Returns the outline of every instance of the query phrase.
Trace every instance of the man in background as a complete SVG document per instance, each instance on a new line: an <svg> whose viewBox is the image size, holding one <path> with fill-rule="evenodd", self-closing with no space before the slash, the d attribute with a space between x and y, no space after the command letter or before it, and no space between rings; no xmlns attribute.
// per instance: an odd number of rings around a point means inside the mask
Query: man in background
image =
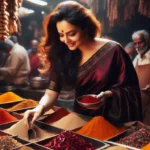
<svg viewBox="0 0 150 150"><path fill-rule="evenodd" d="M135 58L133 62L133 64L136 70L139 80L140 87L142 99L143 115L143 122L148 125L150 125L150 40L149 33L147 31L143 30L141 30L134 32L132 35L133 43L134 41L134 46L138 54Z"/></svg>
<svg viewBox="0 0 150 150"><path fill-rule="evenodd" d="M0 66L0 76L1 80L5 81L6 83L6 85L14 85L19 87L24 86L28 84L28 75L30 71L30 66L27 52L23 47L16 43L16 44L9 39L8 39L4 41L0 41L0 51L5 53L9 55L8 56L5 63L1 68Z"/></svg>

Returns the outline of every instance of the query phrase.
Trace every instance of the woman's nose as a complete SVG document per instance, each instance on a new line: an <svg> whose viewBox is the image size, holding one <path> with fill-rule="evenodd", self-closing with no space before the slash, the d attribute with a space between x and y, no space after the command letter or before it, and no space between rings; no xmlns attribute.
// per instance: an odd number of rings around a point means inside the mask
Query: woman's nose
<svg viewBox="0 0 150 150"><path fill-rule="evenodd" d="M70 41L67 35L64 37L64 42L67 43Z"/></svg>

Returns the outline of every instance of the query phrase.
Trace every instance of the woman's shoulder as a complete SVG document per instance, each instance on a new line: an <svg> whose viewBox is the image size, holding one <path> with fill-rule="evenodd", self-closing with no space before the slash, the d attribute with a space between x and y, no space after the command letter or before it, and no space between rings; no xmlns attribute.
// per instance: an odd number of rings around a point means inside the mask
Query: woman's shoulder
<svg viewBox="0 0 150 150"><path fill-rule="evenodd" d="M96 38L94 39L102 45L106 45L104 44L110 43L117 46L118 45L120 45L120 43L116 42L116 41L104 38Z"/></svg>
<svg viewBox="0 0 150 150"><path fill-rule="evenodd" d="M103 38L95 38L95 39L97 42L99 46L97 46L101 48L104 47L108 49L117 49L115 50L119 49L123 49L123 48L120 43L119 43L115 41Z"/></svg>

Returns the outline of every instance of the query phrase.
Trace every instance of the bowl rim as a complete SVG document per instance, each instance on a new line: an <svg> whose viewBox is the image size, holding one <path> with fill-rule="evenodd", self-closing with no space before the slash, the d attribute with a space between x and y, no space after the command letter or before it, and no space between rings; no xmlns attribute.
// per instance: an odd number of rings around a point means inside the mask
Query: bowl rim
<svg viewBox="0 0 150 150"><path fill-rule="evenodd" d="M87 96L92 96L90 97L95 96L97 96L94 94L86 94L88 95L83 95L76 98L77 102L84 105L93 105L98 104L102 102L103 101L97 98L99 101L94 103L85 103L80 101L80 99ZM97 97L95 97L95 98L96 98Z"/></svg>

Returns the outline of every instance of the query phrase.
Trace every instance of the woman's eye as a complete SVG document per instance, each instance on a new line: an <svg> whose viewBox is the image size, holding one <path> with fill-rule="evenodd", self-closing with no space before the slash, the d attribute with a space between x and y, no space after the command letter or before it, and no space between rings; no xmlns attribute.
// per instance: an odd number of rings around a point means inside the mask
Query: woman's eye
<svg viewBox="0 0 150 150"><path fill-rule="evenodd" d="M69 36L75 36L76 34L76 32L71 32L73 33L69 33Z"/></svg>

